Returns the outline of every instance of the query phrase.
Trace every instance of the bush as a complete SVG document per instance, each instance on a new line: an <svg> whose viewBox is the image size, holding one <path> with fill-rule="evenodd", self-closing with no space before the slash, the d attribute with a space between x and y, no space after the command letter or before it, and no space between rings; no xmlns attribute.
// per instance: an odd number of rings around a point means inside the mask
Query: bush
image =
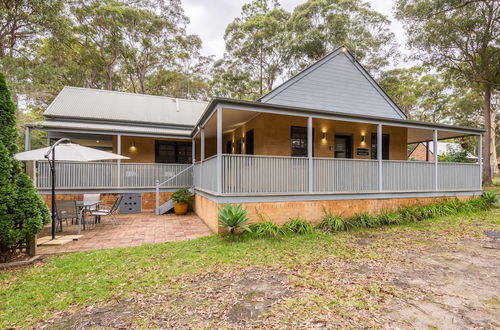
<svg viewBox="0 0 500 330"><path fill-rule="evenodd" d="M42 229L43 225L50 221L50 214L47 207L38 194L31 180L23 171L20 163L12 157L17 151L16 139L18 135L15 126L15 106L12 101L4 76L0 72L0 262L6 262L13 256L17 248L21 246L28 238L32 237Z"/></svg>
<svg viewBox="0 0 500 330"><path fill-rule="evenodd" d="M323 219L317 227L319 229L328 232L337 232L346 230L346 228L344 220L339 216L334 216L330 211L326 211Z"/></svg>
<svg viewBox="0 0 500 330"><path fill-rule="evenodd" d="M283 233L281 229L275 224L270 221L265 221L267 222L262 222L254 224L249 226L251 236L257 238L275 238L281 236Z"/></svg>
<svg viewBox="0 0 500 330"><path fill-rule="evenodd" d="M402 214L399 212L388 212L386 211L381 213L377 216L381 225L388 225L399 224L403 222Z"/></svg>
<svg viewBox="0 0 500 330"><path fill-rule="evenodd" d="M497 194L491 191L487 191L482 194L482 199L487 203L491 205L493 205L497 203L499 198Z"/></svg>
<svg viewBox="0 0 500 330"><path fill-rule="evenodd" d="M314 230L313 226L307 221L299 217L298 218L292 219L285 223L282 227L283 233L286 234L309 234L313 232Z"/></svg>
<svg viewBox="0 0 500 330"><path fill-rule="evenodd" d="M251 229L244 224L249 220L247 214L247 210L243 208L241 204L236 206L231 204L227 204L220 208L218 214L218 219L220 223L219 226L229 229L231 234L234 234L235 229L240 228L251 233Z"/></svg>
<svg viewBox="0 0 500 330"><path fill-rule="evenodd" d="M187 203L191 202L193 199L193 194L186 188L180 188L172 194L171 199L175 202L180 204Z"/></svg>

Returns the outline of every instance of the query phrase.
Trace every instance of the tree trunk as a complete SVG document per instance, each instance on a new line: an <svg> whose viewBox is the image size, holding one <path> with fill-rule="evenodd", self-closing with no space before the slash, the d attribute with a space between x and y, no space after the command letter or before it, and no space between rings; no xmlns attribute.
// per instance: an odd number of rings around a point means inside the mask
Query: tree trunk
<svg viewBox="0 0 500 330"><path fill-rule="evenodd" d="M497 128L496 117L496 110L492 107L490 114L491 128L490 132L491 140L491 154L492 154L491 159L492 173L494 177L499 171L498 170L497 154L496 149L496 132Z"/></svg>
<svg viewBox="0 0 500 330"><path fill-rule="evenodd" d="M492 162L491 157L492 157L491 148L491 141L492 143L491 135L491 131L492 127L491 122L491 86L488 84L484 84L483 107L484 127L486 131L484 136L483 155L483 184L492 184L492 170L491 166Z"/></svg>

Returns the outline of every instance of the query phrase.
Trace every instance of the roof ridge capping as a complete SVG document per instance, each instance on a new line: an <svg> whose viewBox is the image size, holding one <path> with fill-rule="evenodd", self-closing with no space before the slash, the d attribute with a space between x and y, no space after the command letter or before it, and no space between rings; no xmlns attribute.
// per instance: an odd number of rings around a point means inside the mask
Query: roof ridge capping
<svg viewBox="0 0 500 330"><path fill-rule="evenodd" d="M210 102L200 100L192 99L180 98L168 96L157 95L138 93L120 91L116 91L104 89L94 88L83 87L73 86L64 86L61 92L65 89L75 89L91 91L107 93L121 94L135 96L141 96L157 98L168 99L173 101L178 100L186 101L191 102L205 103L207 104Z"/></svg>

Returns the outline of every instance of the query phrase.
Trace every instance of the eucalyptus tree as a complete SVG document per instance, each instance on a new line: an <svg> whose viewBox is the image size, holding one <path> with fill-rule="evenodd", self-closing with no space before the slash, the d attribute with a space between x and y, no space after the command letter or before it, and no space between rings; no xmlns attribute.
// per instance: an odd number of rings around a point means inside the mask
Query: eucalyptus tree
<svg viewBox="0 0 500 330"><path fill-rule="evenodd" d="M431 73L425 67L419 66L409 68L394 69L382 73L379 82L381 86L410 119L437 122L445 120L449 118L447 103L450 98L448 91L450 86L440 75Z"/></svg>
<svg viewBox="0 0 500 330"><path fill-rule="evenodd" d="M389 31L390 23L387 17L371 8L369 3L362 0L309 0L295 8L290 19L288 29L291 35L289 46L295 70L302 68L306 65L323 57L341 45L345 45L368 70L374 73L389 64L389 60L397 54L397 46L393 33Z"/></svg>
<svg viewBox="0 0 500 330"><path fill-rule="evenodd" d="M496 111L491 105L492 95L498 94L500 89L500 2L496 0L476 0L472 1L462 0L398 0L396 4L396 17L402 21L407 32L409 45L414 53L414 57L440 70L449 72L466 85L476 85L480 86L483 98L483 120L486 131L483 150L484 152L483 179L485 183L492 183L492 171L496 164L494 152L495 144Z"/></svg>
<svg viewBox="0 0 500 330"><path fill-rule="evenodd" d="M244 5L242 8L241 16L236 18L227 27L224 36L226 43L226 50L231 61L239 63L241 69L249 73L249 78L259 83L259 95L272 89L276 80L284 70L287 64L287 60L288 52L286 46L288 38L288 34L286 28L290 15L288 12L281 8L277 0L255 0L250 3Z"/></svg>

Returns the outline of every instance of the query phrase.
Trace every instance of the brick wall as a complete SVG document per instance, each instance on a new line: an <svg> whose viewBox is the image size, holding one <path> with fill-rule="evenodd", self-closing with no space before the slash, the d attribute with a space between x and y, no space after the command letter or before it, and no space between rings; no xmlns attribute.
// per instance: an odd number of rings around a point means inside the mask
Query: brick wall
<svg viewBox="0 0 500 330"><path fill-rule="evenodd" d="M408 158L411 159L422 161L426 161L426 157L427 149L424 143L419 143L416 148L412 151ZM433 156L432 152L429 152L429 161L433 162Z"/></svg>
<svg viewBox="0 0 500 330"><path fill-rule="evenodd" d="M248 210L248 215L251 220L248 224L269 220L279 225L281 225L291 218L297 217L301 217L309 221L314 224L318 224L323 218L325 210L329 210L335 215L346 217L365 212L376 214L385 211L397 210L400 206L409 206L417 204L423 205L438 201L445 200L447 197L420 197L418 198L402 198L380 199L348 200L312 201L283 202L243 203L243 207ZM218 226L217 213L218 209L223 204L218 204L196 193L195 200L195 210L197 214L207 225L215 233L221 232ZM471 198L471 196L459 196L458 198L463 200Z"/></svg>
<svg viewBox="0 0 500 330"><path fill-rule="evenodd" d="M151 192L142 192L142 208L143 212L150 212L155 210L156 204L156 197L155 193ZM114 202L117 197L117 194L112 194L106 193L100 195L100 203L101 207L106 208L110 208ZM79 201L83 200L83 194L56 194L56 200L75 200ZM172 192L160 192L160 205L164 203L170 199ZM45 203L51 208L51 201L52 199L50 194L46 195L41 195L41 196Z"/></svg>

